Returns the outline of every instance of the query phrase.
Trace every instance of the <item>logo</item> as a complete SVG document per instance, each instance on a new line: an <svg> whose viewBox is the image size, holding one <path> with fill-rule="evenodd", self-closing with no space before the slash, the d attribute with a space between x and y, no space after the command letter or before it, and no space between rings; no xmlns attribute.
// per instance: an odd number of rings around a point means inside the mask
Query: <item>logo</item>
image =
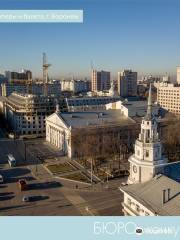
<svg viewBox="0 0 180 240"><path fill-rule="evenodd" d="M137 228L136 231L137 236L138 235L142 235L143 233L143 229L141 228Z"/></svg>

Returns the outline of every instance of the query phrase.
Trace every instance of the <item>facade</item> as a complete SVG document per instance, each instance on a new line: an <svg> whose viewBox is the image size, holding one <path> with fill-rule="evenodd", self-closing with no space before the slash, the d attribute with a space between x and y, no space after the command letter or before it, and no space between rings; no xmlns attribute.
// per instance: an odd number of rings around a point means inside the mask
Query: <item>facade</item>
<svg viewBox="0 0 180 240"><path fill-rule="evenodd" d="M159 174L148 182L129 185L121 189L124 195L123 210L125 216L180 216L180 207L179 205L180 197L179 193L180 189L180 183L175 181L167 176Z"/></svg>
<svg viewBox="0 0 180 240"><path fill-rule="evenodd" d="M32 80L32 72L29 70L24 70L24 69L20 72L7 71L6 70L5 75L7 78L9 83L14 82L19 82L26 81L30 80L28 81Z"/></svg>
<svg viewBox="0 0 180 240"><path fill-rule="evenodd" d="M127 182L127 186L120 188L124 195L123 210L125 215L138 216L145 216L168 215L180 215L180 208L177 203L180 199L180 197L178 193L180 189L180 174L180 162L172 163L168 163L168 161L162 154L162 145L158 134L157 127L157 123L155 118L152 113L151 92L151 85L150 85L147 114L142 120L141 131L138 138L135 143L135 150L134 154L130 156L129 160L130 164L130 174Z"/></svg>
<svg viewBox="0 0 180 240"><path fill-rule="evenodd" d="M180 87L176 86L175 86L172 84L161 84L157 89L157 101L160 106L168 111L177 115L179 115L180 113Z"/></svg>
<svg viewBox="0 0 180 240"><path fill-rule="evenodd" d="M117 97L91 97L73 98L66 98L66 103L68 112L75 112L79 111L82 112L87 111L104 110L106 109L106 104L115 102L121 99L119 96L115 96Z"/></svg>
<svg viewBox="0 0 180 240"><path fill-rule="evenodd" d="M132 101L124 100L120 100L118 101L106 104L106 109L119 109L124 116L129 117L144 117L146 115L147 105L147 101ZM154 116L158 116L159 110L159 106L157 104L153 104L152 107L152 111L154 115Z"/></svg>
<svg viewBox="0 0 180 240"><path fill-rule="evenodd" d="M76 94L77 93L81 93L90 91L91 87L90 89L90 81L85 80L81 80L67 79L65 80L61 80L61 85L62 91L68 91L72 92Z"/></svg>
<svg viewBox="0 0 180 240"><path fill-rule="evenodd" d="M109 90L111 86L110 79L110 72L104 71L102 71L92 70L91 88L91 89L93 92L104 91Z"/></svg>
<svg viewBox="0 0 180 240"><path fill-rule="evenodd" d="M42 95L44 92L44 85L42 84L37 84L33 83L29 84L20 84L14 83L12 84L8 83L4 83L2 84L1 85L1 96L6 97L10 95L14 92L25 94L27 94ZM46 86L48 95L53 95L60 96L61 92L61 87L60 83L48 83Z"/></svg>
<svg viewBox="0 0 180 240"><path fill-rule="evenodd" d="M22 94L18 93L13 93L6 99L5 104L5 117L9 125L11 131L18 137L28 137L26 138L45 136L45 118L54 112L56 104L57 99L53 96L50 96L46 97L43 95Z"/></svg>
<svg viewBox="0 0 180 240"><path fill-rule="evenodd" d="M133 72L132 70L123 70L122 72L118 72L118 92L121 97L136 96L137 94L137 72Z"/></svg>
<svg viewBox="0 0 180 240"><path fill-rule="evenodd" d="M177 69L177 83L180 84L180 67L175 68Z"/></svg>
<svg viewBox="0 0 180 240"><path fill-rule="evenodd" d="M157 130L157 122L153 114L152 113L151 90L151 85L150 85L147 114L146 115L143 119L141 125L141 131L138 138L135 143L135 153L129 158L130 166L130 175L128 179L128 183L130 184L134 183L145 182L151 179L160 172L160 170L167 161L162 155L162 144L161 144Z"/></svg>
<svg viewBox="0 0 180 240"><path fill-rule="evenodd" d="M62 152L62 154L67 156L70 158L74 158L80 156L87 156L94 153L93 151L96 149L95 155L101 155L102 150L99 144L104 142L108 137L108 142L112 141L111 134L117 138L123 137L124 144L131 144L132 139L131 137L132 131L134 132L136 127L136 123L132 119L122 116L118 110L110 110L108 111L102 111L80 112L61 113L58 111L46 118L46 141L55 146ZM105 147L108 148L108 146Z"/></svg>

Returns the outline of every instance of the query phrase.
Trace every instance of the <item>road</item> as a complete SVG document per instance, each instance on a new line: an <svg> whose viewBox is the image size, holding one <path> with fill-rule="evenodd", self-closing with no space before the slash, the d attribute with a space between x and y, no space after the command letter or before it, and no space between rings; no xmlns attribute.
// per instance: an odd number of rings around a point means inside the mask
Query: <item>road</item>
<svg viewBox="0 0 180 240"><path fill-rule="evenodd" d="M121 203L123 199L122 193L118 189L121 180L109 181L107 189L106 184L102 185L95 185L94 187L80 184L78 189L75 188L76 183L67 180L61 180L60 178L52 177L44 168L42 164L38 163L37 169L34 162L33 148L34 144L28 147L27 157L28 156L26 163L24 160L24 154L23 143L19 141L5 140L0 142L0 172L5 178L5 183L0 185L0 215L9 215L14 216L18 215L23 216L85 216L89 215L108 216L106 215L115 216L122 215L122 208ZM7 163L7 153L12 153L18 161L18 166L11 169ZM18 180L22 178L26 180L29 186L29 190L22 192L19 189L17 184ZM24 203L22 200L23 196L40 196L43 198L34 202ZM40 152L44 148L49 149L49 146L37 142L36 150L39 146ZM51 149L47 151L51 152Z"/></svg>

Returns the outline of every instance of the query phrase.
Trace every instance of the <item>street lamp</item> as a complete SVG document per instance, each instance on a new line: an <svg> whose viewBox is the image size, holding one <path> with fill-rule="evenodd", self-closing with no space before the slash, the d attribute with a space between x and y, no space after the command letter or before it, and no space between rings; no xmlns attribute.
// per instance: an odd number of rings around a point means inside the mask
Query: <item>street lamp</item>
<svg viewBox="0 0 180 240"><path fill-rule="evenodd" d="M91 157L91 185L93 182L93 162Z"/></svg>
<svg viewBox="0 0 180 240"><path fill-rule="evenodd" d="M27 158L27 154L26 151L27 153L26 148L26 144L24 140L24 159L26 163Z"/></svg>

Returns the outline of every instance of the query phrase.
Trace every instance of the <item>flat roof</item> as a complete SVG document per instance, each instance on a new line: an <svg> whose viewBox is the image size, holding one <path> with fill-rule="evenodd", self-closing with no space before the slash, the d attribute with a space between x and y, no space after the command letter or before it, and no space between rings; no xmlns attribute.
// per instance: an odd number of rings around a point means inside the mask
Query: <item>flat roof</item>
<svg viewBox="0 0 180 240"><path fill-rule="evenodd" d="M66 122L66 124L74 128L80 127L91 126L101 126L106 125L104 126L111 125L112 125L124 126L136 123L130 118L126 117L122 115L120 110L106 110L104 111L82 112L75 112L59 113L61 118Z"/></svg>
<svg viewBox="0 0 180 240"><path fill-rule="evenodd" d="M91 105L104 105L108 103L115 102L122 99L120 96L113 97L107 96L103 96L101 97L90 97L74 98L66 98L66 99L68 106L81 106L88 105L86 106Z"/></svg>
<svg viewBox="0 0 180 240"><path fill-rule="evenodd" d="M122 192L123 191L135 199L146 207L151 211L158 215L176 216L180 216L180 183L177 182L172 179L167 177L164 175L157 175L151 180L147 182L143 183L132 184L127 186L121 187ZM163 190L165 190L166 189L170 189L170 200L163 204L162 200L163 194Z"/></svg>

